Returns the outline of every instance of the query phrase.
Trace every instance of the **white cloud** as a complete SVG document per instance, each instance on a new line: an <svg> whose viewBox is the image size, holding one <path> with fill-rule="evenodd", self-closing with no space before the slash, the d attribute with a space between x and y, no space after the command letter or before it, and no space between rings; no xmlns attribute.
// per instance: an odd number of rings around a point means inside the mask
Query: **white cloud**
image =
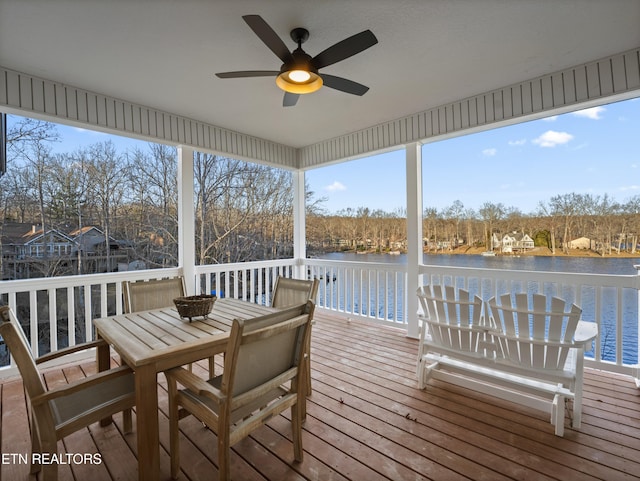
<svg viewBox="0 0 640 481"><path fill-rule="evenodd" d="M521 146L526 144L526 139L520 139L518 140L508 141L508 145L511 146Z"/></svg>
<svg viewBox="0 0 640 481"><path fill-rule="evenodd" d="M572 115L591 119L598 120L602 118L601 115L606 109L603 107L592 107L594 108L589 108L577 111L572 113Z"/></svg>
<svg viewBox="0 0 640 481"><path fill-rule="evenodd" d="M347 190L346 186L340 182L338 181L334 181L333 183L325 187L325 190L332 192L341 191L343 191Z"/></svg>
<svg viewBox="0 0 640 481"><path fill-rule="evenodd" d="M108 135L106 134L98 131L94 131L78 127L72 127L73 130L79 133L93 135Z"/></svg>
<svg viewBox="0 0 640 481"><path fill-rule="evenodd" d="M550 122L553 122L557 120L558 116L556 115L557 116L552 116L544 118L542 120Z"/></svg>
<svg viewBox="0 0 640 481"><path fill-rule="evenodd" d="M549 130L531 142L542 147L554 147L558 145L565 144L572 140L574 136L566 132L560 132Z"/></svg>
<svg viewBox="0 0 640 481"><path fill-rule="evenodd" d="M623 192L634 191L640 190L640 186L638 185L632 185L628 186L621 186L619 190Z"/></svg>
<svg viewBox="0 0 640 481"><path fill-rule="evenodd" d="M495 148L487 148L482 151L482 154L486 156L495 156L497 153L497 149Z"/></svg>

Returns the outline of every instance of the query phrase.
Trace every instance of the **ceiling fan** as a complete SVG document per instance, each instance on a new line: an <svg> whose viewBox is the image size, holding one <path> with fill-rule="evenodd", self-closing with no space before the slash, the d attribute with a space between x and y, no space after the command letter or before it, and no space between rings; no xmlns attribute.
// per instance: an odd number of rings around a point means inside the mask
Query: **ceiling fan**
<svg viewBox="0 0 640 481"><path fill-rule="evenodd" d="M366 30L339 42L312 57L302 50L301 46L309 37L309 31L303 28L295 28L289 34L298 47L291 52L282 40L260 15L246 15L241 17L270 50L284 62L279 71L270 71L260 70L227 72L215 73L218 78L276 77L276 85L285 92L283 102L284 107L294 106L297 102L300 95L314 92L318 90L324 85L331 88L351 94L362 96L368 91L369 87L347 79L319 72L320 69L336 63L361 52L376 44L378 40L370 30Z"/></svg>

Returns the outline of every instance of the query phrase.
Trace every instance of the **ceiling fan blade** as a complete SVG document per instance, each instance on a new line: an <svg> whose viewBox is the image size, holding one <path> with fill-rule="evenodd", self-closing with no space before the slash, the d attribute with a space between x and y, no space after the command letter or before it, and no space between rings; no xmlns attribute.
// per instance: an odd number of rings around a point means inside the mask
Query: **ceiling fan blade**
<svg viewBox="0 0 640 481"><path fill-rule="evenodd" d="M229 72L216 73L215 75L220 78L232 78L255 77L261 77L276 76L281 72L277 71L233 71Z"/></svg>
<svg viewBox="0 0 640 481"><path fill-rule="evenodd" d="M320 74L323 81L323 85L331 88L345 92L351 94L361 96L365 94L369 89L369 87L363 85L353 81L344 78L331 75L324 74Z"/></svg>
<svg viewBox="0 0 640 481"><path fill-rule="evenodd" d="M260 15L246 15L242 17L249 26L254 32L272 52L273 52L285 63L286 63L292 60L292 56L286 45L276 33L266 22Z"/></svg>
<svg viewBox="0 0 640 481"><path fill-rule="evenodd" d="M366 30L350 37L337 43L318 54L312 60L314 67L319 69L343 60L363 51L379 42L371 30Z"/></svg>
<svg viewBox="0 0 640 481"><path fill-rule="evenodd" d="M283 99L283 107L286 107L295 106L300 96L299 94L295 94L287 92L285 92Z"/></svg>

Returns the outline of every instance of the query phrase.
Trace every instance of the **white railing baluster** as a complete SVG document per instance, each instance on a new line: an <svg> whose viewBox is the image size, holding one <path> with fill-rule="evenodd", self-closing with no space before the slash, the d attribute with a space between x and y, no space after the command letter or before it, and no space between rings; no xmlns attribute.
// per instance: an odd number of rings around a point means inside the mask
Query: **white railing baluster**
<svg viewBox="0 0 640 481"><path fill-rule="evenodd" d="M34 356L37 357L40 355L38 336L39 331L38 326L37 294L38 291L34 290L29 292L29 300L30 322L30 336L31 348Z"/></svg>
<svg viewBox="0 0 640 481"><path fill-rule="evenodd" d="M108 314L107 284L103 282L103 283L100 284L100 304L101 308L100 313L100 317L106 317Z"/></svg>
<svg viewBox="0 0 640 481"><path fill-rule="evenodd" d="M84 286L84 296L83 303L84 301L85 321L85 338L87 342L93 340L92 317L92 296L91 283Z"/></svg>
<svg viewBox="0 0 640 481"><path fill-rule="evenodd" d="M73 286L69 286L66 288L67 294L67 317L68 341L68 345L76 345L75 320L75 295L74 297L75 289Z"/></svg>
<svg viewBox="0 0 640 481"><path fill-rule="evenodd" d="M49 348L51 352L56 351L58 348L57 323L57 311L56 292L56 288L51 288L46 291L48 296L49 314L49 329L50 333L49 338L50 344Z"/></svg>

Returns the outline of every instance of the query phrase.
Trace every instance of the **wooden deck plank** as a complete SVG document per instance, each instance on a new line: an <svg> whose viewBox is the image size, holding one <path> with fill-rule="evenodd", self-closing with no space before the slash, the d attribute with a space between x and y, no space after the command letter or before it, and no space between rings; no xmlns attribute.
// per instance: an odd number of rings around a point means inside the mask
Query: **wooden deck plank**
<svg viewBox="0 0 640 481"><path fill-rule="evenodd" d="M303 430L304 462L294 463L289 415L278 416L232 448L232 479L255 481L297 480L377 481L463 479L468 480L565 480L570 479L619 481L640 479L640 392L629 377L587 369L585 375L582 429L573 430L567 418L564 438L556 437L545 414L442 381L432 380L425 391L418 390L415 375L417 341L406 337L403 331L354 321L318 312L312 338L312 366L313 394L308 401L308 416ZM59 442L61 452L101 453L101 466L61 466L60 480L137 480L136 433L123 435L121 416L115 416L115 423L104 428L96 424ZM179 480L209 480L217 478L216 436L192 417L180 421L182 469ZM0 440L3 453L30 454L29 430L21 381L15 379L0 381ZM162 479L169 479L167 397L165 376L159 375L160 466ZM48 386L59 385L96 372L93 360L47 370L45 377ZM28 480L29 465L17 463L1 463L0 480ZM193 366L196 373L205 377L208 368L205 360ZM117 355L111 363L118 364Z"/></svg>
<svg viewBox="0 0 640 481"><path fill-rule="evenodd" d="M0 419L1 439L1 451L4 456L11 455L12 459L3 460L0 471L0 480L6 481L24 479L28 477L30 469L29 459L23 459L24 456L30 457L31 446L24 391L21 381L10 381L2 384L1 394L2 392L1 403L2 415Z"/></svg>

